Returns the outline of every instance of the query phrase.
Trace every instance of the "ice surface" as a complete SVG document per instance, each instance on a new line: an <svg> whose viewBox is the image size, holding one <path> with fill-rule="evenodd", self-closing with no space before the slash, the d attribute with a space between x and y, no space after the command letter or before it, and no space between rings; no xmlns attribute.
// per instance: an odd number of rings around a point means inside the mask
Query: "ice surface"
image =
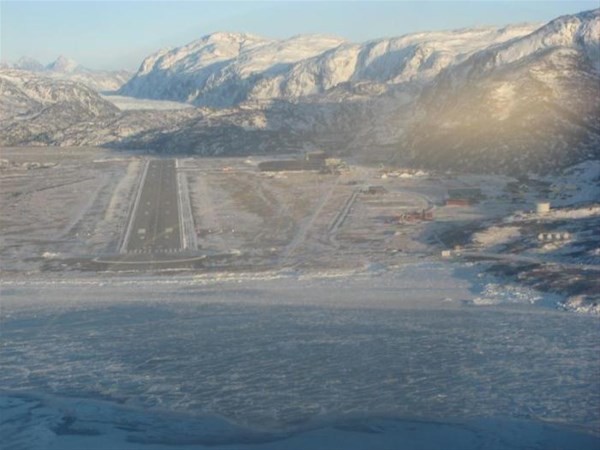
<svg viewBox="0 0 600 450"><path fill-rule="evenodd" d="M569 433L541 424L545 421L583 429L571 448L593 448L599 441L588 433L599 433L600 367L596 344L600 335L598 318L523 306L477 308L464 306L474 296L443 265L428 265L429 280L422 277L424 266L414 265L391 271L349 276L269 275L216 281L162 278L24 283L3 283L2 336L0 382L10 402L42 402L32 417L26 405L13 415L12 406L2 405L3 415L10 418L1 432L14 442L37 435L43 444L23 448L77 448L83 438L100 448L108 435L134 449L150 440L170 448L174 434L205 446L208 439L218 439L212 444L258 444L254 448L329 448L333 442L345 448L394 448L391 443L412 439L424 448L440 448L430 436L446 439L457 448L546 448L552 433L564 440ZM35 400L22 399L27 391ZM55 400L38 400L50 394ZM85 400L69 404L68 398ZM144 416L134 420L128 414Z"/></svg>
<svg viewBox="0 0 600 450"><path fill-rule="evenodd" d="M491 419L462 422L446 422L398 419L387 417L350 417L324 420L302 428L285 432L252 430L234 425L220 417L192 416L155 411L149 412L99 401L24 394L20 395L0 396L0 406L3 411L3 422L0 431L13 448L56 450L102 450L113 449L126 450L155 449L253 449L278 450L311 449L380 450L406 448L414 449L449 450L483 449L490 450L539 449L584 450L597 448L598 439L591 435L539 422Z"/></svg>

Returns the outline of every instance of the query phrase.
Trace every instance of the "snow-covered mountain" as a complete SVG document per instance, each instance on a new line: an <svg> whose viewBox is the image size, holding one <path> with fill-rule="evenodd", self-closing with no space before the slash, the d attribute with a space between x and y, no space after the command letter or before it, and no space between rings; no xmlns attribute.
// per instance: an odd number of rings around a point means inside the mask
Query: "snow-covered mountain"
<svg viewBox="0 0 600 450"><path fill-rule="evenodd" d="M23 70L32 71L37 72L45 70L45 66L35 59L30 57L21 57L12 67L16 69ZM6 67L9 68L11 67Z"/></svg>
<svg viewBox="0 0 600 450"><path fill-rule="evenodd" d="M57 80L31 72L10 69L0 71L0 130L2 145L60 145L65 130L83 123L90 123L106 117L112 117L120 111L111 103L101 98L97 92L82 84L66 80Z"/></svg>
<svg viewBox="0 0 600 450"><path fill-rule="evenodd" d="M417 34L356 44L325 36L299 36L281 41L234 33L216 33L175 50L163 50L147 58L136 75L119 91L120 95L185 102L197 106L175 110L173 104L161 102L160 110L118 110L77 81L63 82L48 76L49 72L0 71L0 145L102 145L210 155L279 152L316 148L361 159L433 167L513 172L517 170L542 172L600 157L600 9L559 18L543 26L528 25ZM49 104L42 94L62 100ZM77 67L68 76L83 76ZM146 101L144 109L158 103ZM74 67L66 63L56 67Z"/></svg>
<svg viewBox="0 0 600 450"><path fill-rule="evenodd" d="M131 73L125 70L119 71L106 71L83 69L79 67L75 71L60 72L56 71L47 73L49 76L58 79L74 81L84 84L98 92L112 92L116 91L131 77Z"/></svg>
<svg viewBox="0 0 600 450"><path fill-rule="evenodd" d="M362 44L352 44L336 38L312 35L295 37L285 40L272 40L244 34L216 33L182 47L171 50L162 50L145 59L136 75L119 90L120 94L142 98L182 101L204 106L227 107L247 101L281 99L295 101L305 97L324 93L343 84L354 84L363 82L396 84L412 81L427 81L449 66L465 59L477 50L530 33L536 28L532 24L495 29L478 29L414 34L395 38L375 40Z"/></svg>
<svg viewBox="0 0 600 450"><path fill-rule="evenodd" d="M65 73L72 73L80 69L80 65L74 60L63 55L60 55L55 61L49 64L45 69L52 72Z"/></svg>
<svg viewBox="0 0 600 450"><path fill-rule="evenodd" d="M288 69L293 64L340 45L343 41L339 39L325 36L298 36L282 41L273 40L242 33L214 33L184 46L171 50L162 50L145 59L136 75L120 89L119 94L141 98L181 101L210 106L225 107L237 104L247 99L249 90L263 77L274 76Z"/></svg>
<svg viewBox="0 0 600 450"><path fill-rule="evenodd" d="M526 36L477 52L461 63L445 71L422 94L415 109L415 119L405 136L405 147L416 161L443 166L452 165L465 168L482 166L503 171L524 168L539 171L562 166L573 161L600 157L600 9L575 15L560 17Z"/></svg>
<svg viewBox="0 0 600 450"><path fill-rule="evenodd" d="M132 75L130 72L122 70L117 71L95 70L89 69L82 66L76 61L61 54L56 60L45 66L35 59L28 57L23 57L13 64L6 63L2 69L13 69L34 72L37 74L60 80L67 80L80 82L99 92L111 91L115 91L121 87Z"/></svg>

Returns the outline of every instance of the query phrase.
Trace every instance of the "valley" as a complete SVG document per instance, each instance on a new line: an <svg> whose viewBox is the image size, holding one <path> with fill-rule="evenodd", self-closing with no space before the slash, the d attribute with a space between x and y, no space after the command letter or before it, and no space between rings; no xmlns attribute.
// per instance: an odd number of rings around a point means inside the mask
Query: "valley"
<svg viewBox="0 0 600 450"><path fill-rule="evenodd" d="M164 158L137 152L116 152L97 148L61 150L57 153L35 148L2 150L5 161L0 177L2 185L2 277L6 279L36 276L88 276L92 274L201 273L355 270L389 270L420 261L477 261L483 271L503 279L517 273L516 283L564 295L564 304L572 303L584 310L597 308L597 272L600 266L599 241L595 231L600 221L597 199L599 166L593 163L572 170L587 171L575 184L567 174L565 179L519 181L510 177L451 174L353 164L334 159L337 170L263 171L261 163L268 157L220 158ZM550 198L555 206L549 214L535 214L535 203ZM557 278L557 271L569 274Z"/></svg>
<svg viewBox="0 0 600 450"><path fill-rule="evenodd" d="M29 2L3 1L0 75L0 447L15 450L270 449L597 450L600 442L600 41L600 10L594 2L437 2L435 7L409 2Z"/></svg>
<svg viewBox="0 0 600 450"><path fill-rule="evenodd" d="M559 17L545 24L512 25L500 28L474 28L444 32L417 33L356 44L327 36L309 35L277 40L241 33L214 32L180 47L160 50L146 57L134 76L110 75L118 90L98 90L98 79L109 75L82 70L75 62L63 58L44 70L30 61L0 69L0 144L4 147L48 146L53 147L101 147L119 150L141 149L167 156L223 157L257 155L281 155L319 149L334 157L352 158L371 164L394 164L400 167L507 174L552 173L582 162L600 158L600 110L598 105L600 9Z"/></svg>

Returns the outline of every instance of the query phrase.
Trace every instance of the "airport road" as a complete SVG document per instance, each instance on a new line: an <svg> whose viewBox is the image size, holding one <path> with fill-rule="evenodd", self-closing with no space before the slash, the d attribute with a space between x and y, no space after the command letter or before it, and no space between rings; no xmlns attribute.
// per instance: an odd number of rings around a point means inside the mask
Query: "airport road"
<svg viewBox="0 0 600 450"><path fill-rule="evenodd" d="M126 241L126 253L170 253L180 251L182 246L180 216L179 212L177 180L175 160L169 159L165 160L152 160L148 163L148 167L135 208L130 219L130 224Z"/></svg>

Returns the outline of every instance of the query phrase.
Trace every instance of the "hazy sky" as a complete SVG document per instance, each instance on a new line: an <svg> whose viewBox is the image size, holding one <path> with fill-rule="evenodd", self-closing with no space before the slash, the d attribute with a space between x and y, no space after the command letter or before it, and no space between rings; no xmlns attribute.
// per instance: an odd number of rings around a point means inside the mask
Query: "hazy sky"
<svg viewBox="0 0 600 450"><path fill-rule="evenodd" d="M223 1L216 2L200 1L0 1L0 58L4 61L14 61L23 56L33 57L46 64L63 54L90 68L136 69L144 57L160 48L179 46L215 31L241 31L270 37L283 38L306 33L319 33L339 36L352 41L360 41L387 36L397 36L412 32L525 22L545 22L563 14L568 14L598 7L600 1L493 1L487 0L473 1L301 1L243 2Z"/></svg>

